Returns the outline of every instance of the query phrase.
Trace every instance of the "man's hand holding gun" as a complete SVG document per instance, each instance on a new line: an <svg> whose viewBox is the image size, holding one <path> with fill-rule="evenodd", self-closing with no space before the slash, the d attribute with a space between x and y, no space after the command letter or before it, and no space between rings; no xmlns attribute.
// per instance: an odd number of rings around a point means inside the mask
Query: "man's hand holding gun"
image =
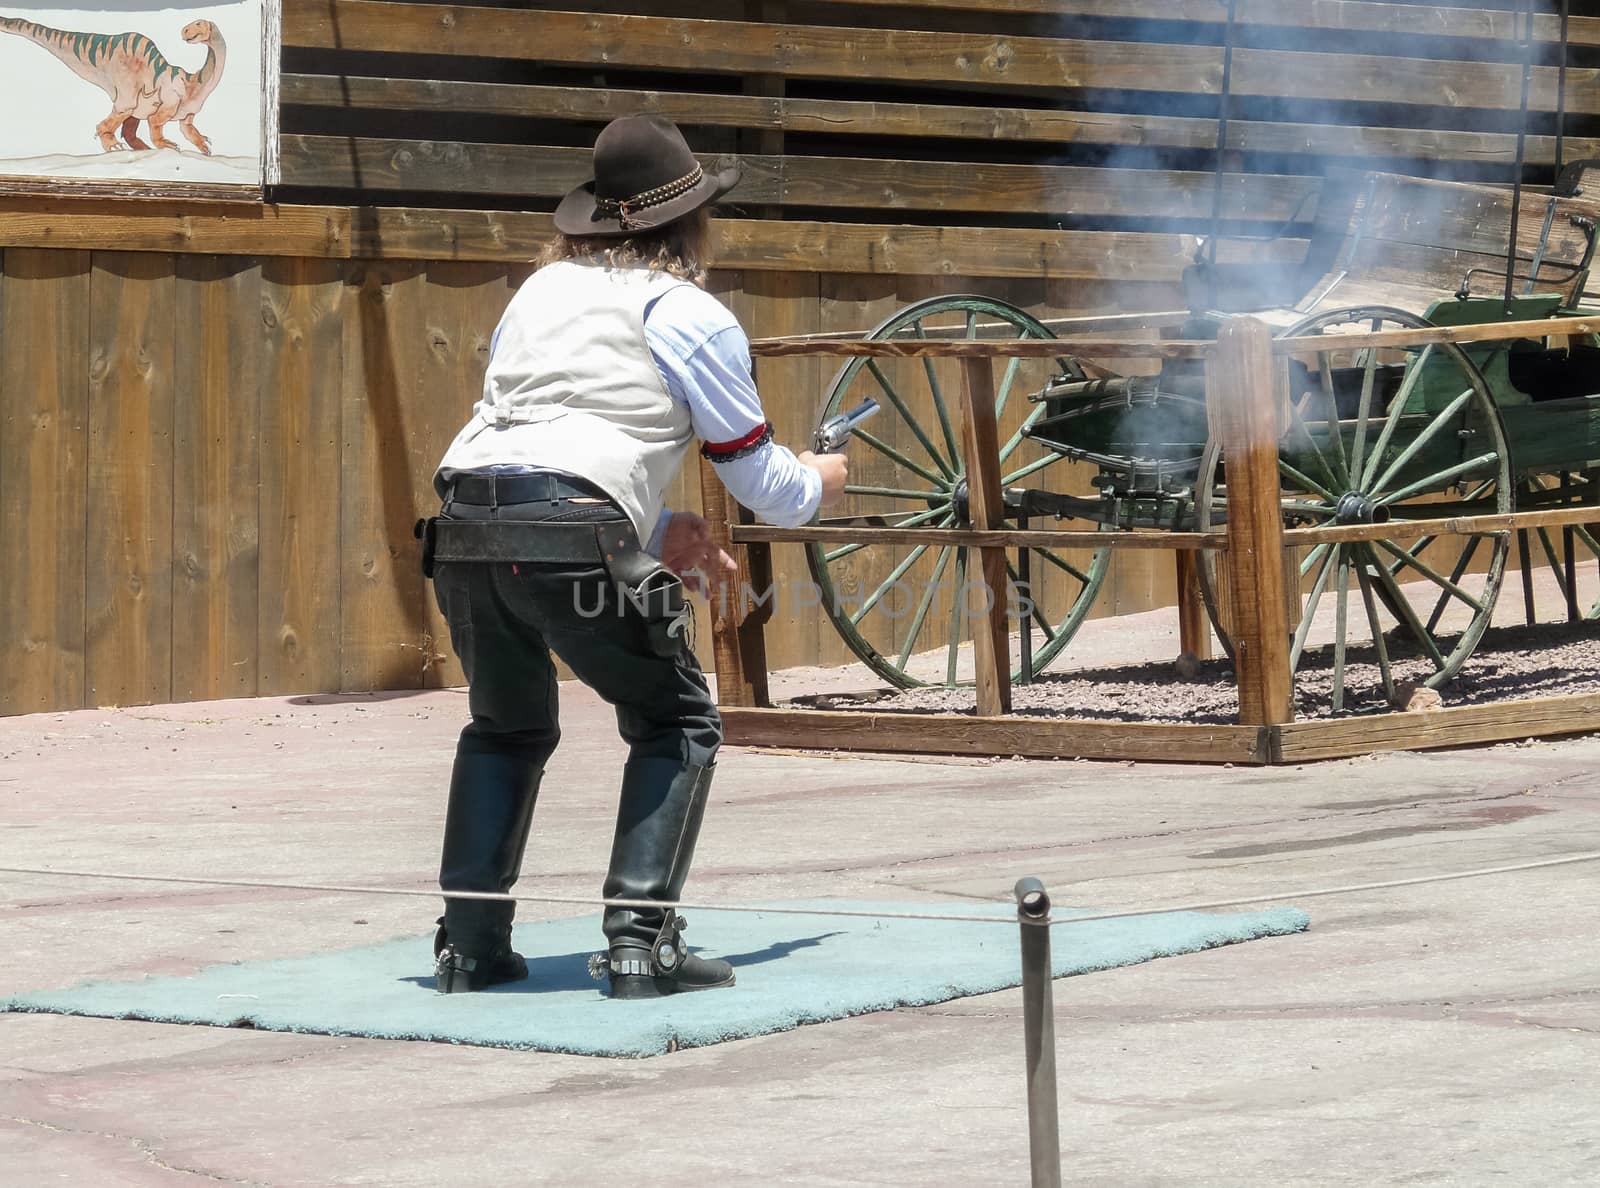
<svg viewBox="0 0 1600 1188"><path fill-rule="evenodd" d="M822 480L821 506L829 506L843 499L849 463L842 451L857 426L878 412L880 407L874 399L868 399L861 406L828 420L814 434L813 449L798 455L798 460L818 472Z"/></svg>

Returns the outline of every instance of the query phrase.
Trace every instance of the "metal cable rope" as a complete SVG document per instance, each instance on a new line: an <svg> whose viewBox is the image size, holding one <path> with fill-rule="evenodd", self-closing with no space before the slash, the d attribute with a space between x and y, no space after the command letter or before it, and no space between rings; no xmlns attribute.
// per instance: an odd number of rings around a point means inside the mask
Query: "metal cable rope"
<svg viewBox="0 0 1600 1188"><path fill-rule="evenodd" d="M670 903L650 900L541 895L513 895L478 892L446 892L430 889L368 887L329 884L219 879L1 866L0 873L255 889L293 890L345 894L391 896L632 908L650 908L766 914L939 921L1014 925L1018 917L1011 915L975 915L929 912L888 912L841 908L712 903L685 901ZM1299 900L1501 875L1600 860L1600 850L1508 865L1409 878L1183 904L1040 919L1023 918L1023 922L1045 925L1089 922L1177 912L1196 912L1228 907Z"/></svg>

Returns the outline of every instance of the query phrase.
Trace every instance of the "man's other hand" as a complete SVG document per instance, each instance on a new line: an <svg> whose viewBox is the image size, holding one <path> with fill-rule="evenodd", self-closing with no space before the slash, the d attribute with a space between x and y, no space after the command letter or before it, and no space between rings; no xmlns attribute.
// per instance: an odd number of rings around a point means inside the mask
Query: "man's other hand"
<svg viewBox="0 0 1600 1188"><path fill-rule="evenodd" d="M710 597L713 592L732 580L739 570L734 559L717 546L712 536L709 523L702 517L687 512L674 512L668 522L662 542L662 563L680 577L691 592Z"/></svg>

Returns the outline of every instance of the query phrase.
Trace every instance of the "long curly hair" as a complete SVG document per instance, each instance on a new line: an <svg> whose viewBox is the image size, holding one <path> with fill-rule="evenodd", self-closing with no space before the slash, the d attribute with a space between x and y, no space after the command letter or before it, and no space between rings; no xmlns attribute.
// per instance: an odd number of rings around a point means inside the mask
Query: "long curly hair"
<svg viewBox="0 0 1600 1188"><path fill-rule="evenodd" d="M703 206L665 226L625 237L573 236L556 233L539 257L538 267L569 260L599 263L616 268L630 268L642 265L654 271L661 271L699 285L703 284L709 264L709 210Z"/></svg>

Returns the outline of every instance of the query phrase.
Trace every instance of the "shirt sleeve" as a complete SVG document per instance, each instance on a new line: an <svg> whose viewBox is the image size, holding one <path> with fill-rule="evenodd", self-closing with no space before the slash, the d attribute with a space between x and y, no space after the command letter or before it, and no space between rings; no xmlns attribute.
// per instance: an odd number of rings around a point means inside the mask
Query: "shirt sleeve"
<svg viewBox="0 0 1600 1188"><path fill-rule="evenodd" d="M734 317L719 301L695 287L681 286L668 291L646 311L645 332L652 355L671 395L689 408L695 434L702 441L702 452L713 464L720 479L737 501L767 522L786 527L808 523L816 513L821 497L821 476L774 441L753 380L748 339Z"/></svg>

